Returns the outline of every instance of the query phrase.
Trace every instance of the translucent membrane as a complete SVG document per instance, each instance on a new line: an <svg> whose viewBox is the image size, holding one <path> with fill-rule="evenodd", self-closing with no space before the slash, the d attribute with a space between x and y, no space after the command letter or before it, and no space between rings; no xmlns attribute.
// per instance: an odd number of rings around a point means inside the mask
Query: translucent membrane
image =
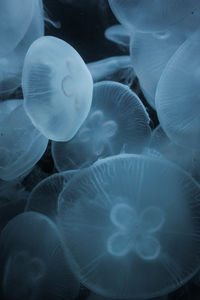
<svg viewBox="0 0 200 300"><path fill-rule="evenodd" d="M67 297L67 299L75 299L79 290L79 283L72 273L71 268L64 250L60 235L54 223L44 215L33 212L28 212L19 215L11 220L6 226L2 232L0 240L0 249L4 264L2 265L3 274L2 289L5 296L10 299L55 299Z"/></svg>
<svg viewBox="0 0 200 300"><path fill-rule="evenodd" d="M28 50L25 60L22 77L22 83L25 105L25 110L36 128L44 135L48 138L57 141L66 141L71 139L76 133L88 114L91 105L93 86L92 78L84 62L76 50L67 43L60 39L49 36L45 36L35 41Z"/></svg>
<svg viewBox="0 0 200 300"><path fill-rule="evenodd" d="M114 25L106 29L105 33L105 37L109 40L115 43L128 48L129 47L130 37L130 33L124 26L120 25Z"/></svg>
<svg viewBox="0 0 200 300"><path fill-rule="evenodd" d="M198 209L200 197L200 186L194 181L190 175L166 160L152 158L140 155L121 154L99 161L87 169L80 171L78 175L72 178L60 195L58 213L62 235L76 265L74 269L84 285L94 292L105 297L122 299L131 298L152 298L167 294L178 288L191 278L199 268L200 262L200 239L199 230L200 226Z"/></svg>
<svg viewBox="0 0 200 300"><path fill-rule="evenodd" d="M200 40L200 31L197 31L181 45L169 61L163 72L157 87L156 96L156 108L161 125L166 134L168 135L172 142L181 146L196 150L200 150L200 143L199 139L200 129L200 119L199 111L200 107L199 96L199 70L200 62L199 54Z"/></svg>
<svg viewBox="0 0 200 300"><path fill-rule="evenodd" d="M27 172L35 165L45 152L48 142L47 138L46 138L35 128L26 114L23 107L23 100L9 100L0 103L0 111L2 111L1 115L4 117L0 119L0 178L4 180L13 180L17 178Z"/></svg>
<svg viewBox="0 0 200 300"><path fill-rule="evenodd" d="M92 106L91 110L86 120L83 124L74 138L70 142L64 143L52 143L52 154L57 170L61 171L88 166L98 159L98 158L120 153L121 151L132 152L141 152L148 143L149 141L151 132L149 124L150 120L145 108L137 95L124 85L115 82L105 81L94 85L94 90Z"/></svg>

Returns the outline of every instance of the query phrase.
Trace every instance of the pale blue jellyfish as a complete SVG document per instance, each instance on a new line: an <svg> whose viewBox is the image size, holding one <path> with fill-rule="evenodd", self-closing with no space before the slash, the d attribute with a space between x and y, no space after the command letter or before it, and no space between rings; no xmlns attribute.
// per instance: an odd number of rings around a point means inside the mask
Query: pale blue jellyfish
<svg viewBox="0 0 200 300"><path fill-rule="evenodd" d="M8 54L13 51L18 44L23 38L32 20L35 8L38 4L40 0L26 0L28 1L21 0L17 1L17 5L15 0L1 0L0 5L0 57L4 56Z"/></svg>
<svg viewBox="0 0 200 300"><path fill-rule="evenodd" d="M120 82L129 86L131 86L135 78L135 74L130 57L129 55L126 55L122 56L116 56L107 58L97 61L89 63L87 65L89 69L92 76L94 82L97 82L105 80L111 80L115 81Z"/></svg>
<svg viewBox="0 0 200 300"><path fill-rule="evenodd" d="M200 8L200 4L198 0L175 0L167 0L169 1L161 0L160 1L154 0L147 1L145 0L109 0L110 7L117 18L122 24L131 30L137 30L146 32L149 31L162 31L167 29L178 30L185 28L187 29L188 25L192 27L197 27L197 21L199 16Z"/></svg>
<svg viewBox="0 0 200 300"><path fill-rule="evenodd" d="M24 104L26 112L34 125L43 135L50 139L57 141L66 141L71 139L76 133L88 114L91 105L93 88L93 83L91 75L89 71L81 57L72 46L60 39L49 36L45 36L35 41L28 50L25 60L22 77L22 85L24 97Z"/></svg>
<svg viewBox="0 0 200 300"><path fill-rule="evenodd" d="M200 116L199 111L200 107L199 96L199 80L200 58L199 54L200 40L200 31L197 31L181 45L169 61L162 74L157 86L156 97L156 108L159 120L163 129L172 142L181 146L199 151L200 147L200 141L199 137L200 133Z"/></svg>
<svg viewBox="0 0 200 300"><path fill-rule="evenodd" d="M46 215L55 221L56 221L57 218L58 200L59 195L64 188L65 186L77 172L78 171L72 170L74 171L68 171L54 174L48 177L43 180L38 184L37 184L31 192L28 198L25 210L28 211L35 211L43 214Z"/></svg>
<svg viewBox="0 0 200 300"><path fill-rule="evenodd" d="M97 294L110 298L123 298L140 299L157 297L167 294L183 285L187 281L198 271L200 264L200 233L199 213L200 187L190 175L166 160L150 158L146 156L129 154L123 154L101 160L90 167L81 171L78 175L74 176L60 195L59 200L58 214L62 235L75 263L74 271L84 285Z"/></svg>
<svg viewBox="0 0 200 300"><path fill-rule="evenodd" d="M109 40L119 45L123 46L127 48L129 47L130 37L130 32L124 26L120 25L117 24L110 27L105 30L105 37Z"/></svg>
<svg viewBox="0 0 200 300"><path fill-rule="evenodd" d="M72 169L76 169L90 165L99 158L123 152L141 152L148 143L150 138L151 131L149 126L150 120L147 111L140 100L135 93L131 91L128 87L119 83L108 81L95 84L93 98L92 107L88 117L74 138L70 142L60 143L56 142L52 143L52 154L57 170L62 171Z"/></svg>
<svg viewBox="0 0 200 300"><path fill-rule="evenodd" d="M13 50L2 57L0 57L0 94L11 93L17 88L21 85L21 78L24 59L27 51L30 46L33 42L35 40L44 35L44 27L43 12L43 8L42 1L34 0L34 10L33 14L32 19L26 33L18 44Z"/></svg>
<svg viewBox="0 0 200 300"><path fill-rule="evenodd" d="M1 255L3 263L2 267L3 275L2 288L4 296L9 299L62 299L65 297L70 300L75 299L79 291L79 282L72 273L67 258L60 235L54 223L44 215L33 212L29 212L18 215L9 222L1 233L0 244Z"/></svg>
<svg viewBox="0 0 200 300"><path fill-rule="evenodd" d="M153 130L150 143L149 145L150 149L154 149L157 151L164 157L179 165L181 167L187 171L198 181L200 180L200 172L199 174L200 166L200 151L196 151L191 149L188 152L188 148L183 147L176 144L171 141L165 133L160 125Z"/></svg>
<svg viewBox="0 0 200 300"><path fill-rule="evenodd" d="M26 114L24 110L23 104L23 100L8 100L0 103L0 148L0 179L7 180L13 180L25 174L30 171L33 166L37 163L44 153L46 149L49 140L45 137L35 128Z"/></svg>
<svg viewBox="0 0 200 300"><path fill-rule="evenodd" d="M155 95L158 82L165 67L167 63L171 57L182 43L184 40L184 36L175 34L169 31L158 33L144 32L134 31L131 36L130 49L131 59L135 73L139 80L140 86L146 99L151 106L155 109Z"/></svg>

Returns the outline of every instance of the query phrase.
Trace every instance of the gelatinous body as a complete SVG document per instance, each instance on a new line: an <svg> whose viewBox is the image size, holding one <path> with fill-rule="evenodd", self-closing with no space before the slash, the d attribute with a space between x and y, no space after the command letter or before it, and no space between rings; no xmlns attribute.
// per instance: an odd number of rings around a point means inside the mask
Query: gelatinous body
<svg viewBox="0 0 200 300"><path fill-rule="evenodd" d="M105 33L105 37L109 40L113 42L122 46L129 47L130 37L130 32L124 26L120 25L114 25L106 29Z"/></svg>
<svg viewBox="0 0 200 300"><path fill-rule="evenodd" d="M87 287L94 292L105 297L114 298L152 298L167 294L171 291L179 287L192 277L199 267L200 256L199 211L195 208L199 205L200 195L200 186L188 174L166 160L150 158L146 156L122 154L101 160L90 167L82 171L70 181L59 197L59 213L60 227L68 249L76 264L75 271ZM192 257L189 253L193 253Z"/></svg>
<svg viewBox="0 0 200 300"><path fill-rule="evenodd" d="M77 172L75 171L67 171L65 172L57 173L50 176L43 180L37 185L34 188L31 192L28 198L26 207L25 211L35 211L43 214L48 216L49 217L54 220L56 220L57 216L58 200L59 195L65 186Z"/></svg>
<svg viewBox="0 0 200 300"><path fill-rule="evenodd" d="M34 10L31 22L25 34L22 39L18 44L12 52L6 53L6 55L0 58L0 94L9 93L13 92L17 88L21 85L21 78L24 59L29 47L33 42L35 40L44 35L44 30L43 9L43 5L41 0L34 1Z"/></svg>
<svg viewBox="0 0 200 300"><path fill-rule="evenodd" d="M29 49L25 59L22 78L22 83L25 105L25 110L36 128L44 135L48 138L57 141L66 141L71 139L75 134L87 116L91 105L93 86L92 78L84 62L76 50L67 43L57 38L49 36L45 36L35 41Z"/></svg>
<svg viewBox="0 0 200 300"><path fill-rule="evenodd" d="M135 93L133 92L126 86L115 82L107 81L95 84L94 89L92 108L86 120L74 138L69 143L52 143L52 153L56 168L60 171L79 168L89 165L98 159L98 158L120 153L121 151L134 152L140 152L148 144L151 132L149 125L149 117L142 103Z"/></svg>
<svg viewBox="0 0 200 300"><path fill-rule="evenodd" d="M17 4L15 0L2 0L0 3L0 57L4 56L11 52L23 38L31 22L35 7L35 2L40 0L19 0Z"/></svg>
<svg viewBox="0 0 200 300"><path fill-rule="evenodd" d="M8 100L0 103L0 112L2 107L2 109L4 116L0 121L0 178L4 180L12 180L22 175L31 169L37 162L41 157L45 151L47 146L48 141L32 124L30 120L26 114L23 107L23 100Z"/></svg>
<svg viewBox="0 0 200 300"><path fill-rule="evenodd" d="M175 0L161 1L153 0L149 1L143 0L109 0L110 7L115 15L122 24L126 26L130 29L136 29L142 31L162 31L168 29L181 28L187 28L187 20L189 19L191 24L197 22L196 18L196 14L199 14L200 5L198 0L187 0L183 2L182 0Z"/></svg>
<svg viewBox="0 0 200 300"><path fill-rule="evenodd" d="M187 147L198 150L200 149L200 142L199 138L200 130L200 119L199 110L200 106L199 97L199 72L200 60L199 56L200 38L200 32L198 31L181 45L169 61L163 72L158 84L156 94L156 108L159 120L163 129L172 141L180 146Z"/></svg>
<svg viewBox="0 0 200 300"><path fill-rule="evenodd" d="M139 80L140 86L149 104L155 109L155 95L158 82L165 67L167 63L171 57L182 43L184 41L184 37L181 35L174 34L168 31L160 33L142 32L134 31L131 37L130 47L131 59L135 73Z"/></svg>
<svg viewBox="0 0 200 300"><path fill-rule="evenodd" d="M3 284L2 284L4 295L9 299L62 299L65 297L72 300L77 296L79 288L79 284L72 273L63 246L60 235L54 223L44 215L33 212L27 212L12 219L6 226L2 232L0 242L0 246L3 263Z"/></svg>

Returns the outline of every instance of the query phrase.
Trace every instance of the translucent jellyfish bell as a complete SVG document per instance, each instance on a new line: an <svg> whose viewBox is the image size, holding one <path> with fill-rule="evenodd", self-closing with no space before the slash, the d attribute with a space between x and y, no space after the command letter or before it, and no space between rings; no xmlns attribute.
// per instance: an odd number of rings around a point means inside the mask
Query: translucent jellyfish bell
<svg viewBox="0 0 200 300"><path fill-rule="evenodd" d="M198 0L188 0L184 1L184 5L182 0L176 0L160 1L154 0L150 1L142 0L109 0L110 7L117 18L120 22L131 30L136 29L142 31L162 31L170 28L177 27L181 28L184 24L185 18L187 25L187 20L192 14L200 9L200 5Z"/></svg>
<svg viewBox="0 0 200 300"><path fill-rule="evenodd" d="M75 271L84 285L94 292L108 298L152 298L167 294L181 286L194 275L199 268L200 260L199 210L198 209L200 197L200 186L186 172L165 160L155 159L140 155L123 154L101 160L90 167L81 171L78 175L72 178L60 195L59 200L58 216L60 221L60 227L67 246L76 265Z"/></svg>
<svg viewBox="0 0 200 300"><path fill-rule="evenodd" d="M200 39L200 32L197 31L181 45L169 61L164 70L158 84L156 94L156 108L159 120L164 131L168 135L172 142L181 146L198 150L200 149L200 142L199 138L200 132L200 121L199 110L200 106L199 97L200 88L199 90L200 59L199 55Z"/></svg>
<svg viewBox="0 0 200 300"><path fill-rule="evenodd" d="M158 82L165 67L167 63L171 57L182 43L184 41L184 37L182 35L178 35L168 31L160 33L143 32L135 31L131 35L130 49L131 59L132 63L135 73L139 80L140 86L149 104L155 109L155 95Z"/></svg>
<svg viewBox="0 0 200 300"><path fill-rule="evenodd" d="M68 299L75 299L79 290L79 283L72 273L70 265L68 262L60 235L54 223L44 215L33 212L28 212L19 215L12 219L5 227L1 234L0 241L3 277L2 287L4 295L9 299L62 299L65 297Z"/></svg>
<svg viewBox="0 0 200 300"><path fill-rule="evenodd" d="M74 138L70 142L62 143L52 142L52 154L56 168L60 171L75 169L87 166L91 164L99 158L116 154L124 151L129 152L141 152L148 143L150 138L151 132L149 124L150 120L145 108L137 95L124 85L114 82L106 81L95 84L93 98L92 107L87 119L83 124Z"/></svg>
<svg viewBox="0 0 200 300"><path fill-rule="evenodd" d="M69 140L74 136L89 112L92 99L93 85L92 78L84 62L76 50L67 43L57 38L49 36L45 36L35 41L28 50L25 60L22 77L22 86L25 100L25 110L36 128L45 136L50 139L57 141L65 141Z"/></svg>
<svg viewBox="0 0 200 300"><path fill-rule="evenodd" d="M35 3L36 1L38 2L39 0L27 0L28 1L19 0L16 6L16 0L2 0L0 3L0 57L5 56L14 49L24 36L31 22L34 11Z"/></svg>
<svg viewBox="0 0 200 300"><path fill-rule="evenodd" d="M6 53L6 55L0 58L0 94L11 93L17 88L21 85L21 77L24 59L27 51L30 46L33 42L35 40L40 37L44 35L44 29L43 10L43 6L41 1L36 0L34 3L34 11L31 22L25 34L22 39L18 44L12 52Z"/></svg>
<svg viewBox="0 0 200 300"><path fill-rule="evenodd" d="M28 211L34 211L45 214L46 215L55 221L56 221L57 218L58 200L59 195L65 186L77 172L77 171L73 170L75 171L69 171L53 174L54 175L48 177L43 180L38 184L37 184L31 192L28 198L25 210Z"/></svg>
<svg viewBox="0 0 200 300"><path fill-rule="evenodd" d="M130 33L128 29L121 25L114 25L106 29L105 33L105 37L109 40L115 43L125 47L127 48L129 47L130 37Z"/></svg>
<svg viewBox="0 0 200 300"><path fill-rule="evenodd" d="M4 117L0 121L0 178L4 180L14 180L28 171L35 165L44 153L46 149L48 143L48 139L43 136L32 124L30 120L26 114L23 107L23 100L9 100L4 102L0 102L0 111L2 110Z"/></svg>

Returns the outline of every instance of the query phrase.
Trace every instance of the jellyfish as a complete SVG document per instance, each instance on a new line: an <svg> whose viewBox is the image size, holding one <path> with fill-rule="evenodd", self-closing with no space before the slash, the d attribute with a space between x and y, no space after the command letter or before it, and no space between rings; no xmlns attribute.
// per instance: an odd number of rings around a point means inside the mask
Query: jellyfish
<svg viewBox="0 0 200 300"><path fill-rule="evenodd" d="M25 59L22 77L22 85L24 97L24 104L25 110L35 127L45 136L50 139L57 141L68 141L74 136L87 116L90 109L92 99L93 85L91 74L80 56L72 46L60 39L50 36L46 36L36 40L29 49Z"/></svg>
<svg viewBox="0 0 200 300"><path fill-rule="evenodd" d="M105 33L105 37L109 40L119 45L123 46L127 48L129 47L130 37L130 33L124 26L120 25L114 25L106 29Z"/></svg>
<svg viewBox="0 0 200 300"><path fill-rule="evenodd" d="M108 81L107 81L94 84L93 104L88 117L74 138L69 142L64 143L52 142L52 154L56 168L59 171L74 169L78 169L89 165L100 158L123 152L141 152L148 143L150 138L151 132L149 124L150 120L147 111L140 100L135 93L131 91L128 87L119 83Z"/></svg>
<svg viewBox="0 0 200 300"><path fill-rule="evenodd" d="M199 151L200 147L199 134L200 134L199 99L199 78L200 60L199 55L200 37L200 33L198 30L180 46L168 62L162 74L157 86L155 102L158 116L161 125L164 131L173 143L177 144L180 146Z"/></svg>
<svg viewBox="0 0 200 300"><path fill-rule="evenodd" d="M49 140L45 137L35 128L26 114L24 110L23 104L23 100L8 100L0 103L0 111L2 110L4 117L0 121L0 179L8 181L16 179L21 176L28 173L43 155L46 149Z"/></svg>
<svg viewBox="0 0 200 300"><path fill-rule="evenodd" d="M110 6L114 14L121 23L131 31L136 30L147 32L162 31L167 29L174 30L182 30L187 29L188 23L191 28L197 28L198 24L198 19L200 11L200 4L198 0L187 0L183 2L182 0L176 0L160 1L154 0L150 1L142 0L109 0Z"/></svg>
<svg viewBox="0 0 200 300"><path fill-rule="evenodd" d="M200 151L193 150L191 149L188 153L188 148L182 147L172 142L167 136L160 125L154 129L152 134L151 136L151 140L149 145L150 149L154 149L158 151L164 157L170 160L184 169L188 172L198 181L200 180L199 174L200 164Z"/></svg>
<svg viewBox="0 0 200 300"><path fill-rule="evenodd" d="M18 44L23 38L31 22L34 12L36 6L40 0L26 0L28 1L19 0L16 6L16 0L2 0L0 4L0 57L4 56L11 52Z"/></svg>
<svg viewBox="0 0 200 300"><path fill-rule="evenodd" d="M200 186L189 174L168 161L163 159L155 159L144 155L132 154L121 154L110 158L101 159L90 167L80 171L78 175L73 177L59 196L58 218L60 230L67 248L74 263L74 271L85 286L95 293L110 298L137 299L158 297L165 295L178 288L191 278L199 270L200 262L200 255L199 214Z"/></svg>
<svg viewBox="0 0 200 300"><path fill-rule="evenodd" d="M77 296L79 289L79 283L71 271L71 267L66 255L60 235L56 226L50 219L43 215L35 212L26 212L15 217L8 223L2 232L0 239L0 243L2 258L2 267L3 276L2 287L4 295L10 299L63 299L63 297L73 300Z"/></svg>
<svg viewBox="0 0 200 300"><path fill-rule="evenodd" d="M74 171L67 171L59 173L54 174L46 178L36 185L29 195L26 206L25 211L35 211L43 214L49 216L52 220L56 221L57 217L58 199L59 195L65 186L77 172L78 171L72 170Z"/></svg>
<svg viewBox="0 0 200 300"><path fill-rule="evenodd" d="M40 37L44 35L43 7L42 1L36 0L34 6L34 11L31 22L25 34L14 50L6 54L6 55L0 58L0 94L11 93L21 85L21 78L24 59L27 51L33 41Z"/></svg>
<svg viewBox="0 0 200 300"><path fill-rule="evenodd" d="M165 67L171 56L175 53L179 46L183 43L184 39L183 35L178 35L171 32L167 31L161 33L153 32L140 32L136 31L132 33L131 39L130 46L131 59L135 73L139 80L140 86L149 104L155 109L155 95L158 82Z"/></svg>
<svg viewBox="0 0 200 300"><path fill-rule="evenodd" d="M107 58L94 62L88 63L87 65L91 73L94 82L96 82L106 80L111 80L115 81L120 82L129 86L131 86L135 78L135 74L131 61L130 56L126 55L122 56L116 56Z"/></svg>

